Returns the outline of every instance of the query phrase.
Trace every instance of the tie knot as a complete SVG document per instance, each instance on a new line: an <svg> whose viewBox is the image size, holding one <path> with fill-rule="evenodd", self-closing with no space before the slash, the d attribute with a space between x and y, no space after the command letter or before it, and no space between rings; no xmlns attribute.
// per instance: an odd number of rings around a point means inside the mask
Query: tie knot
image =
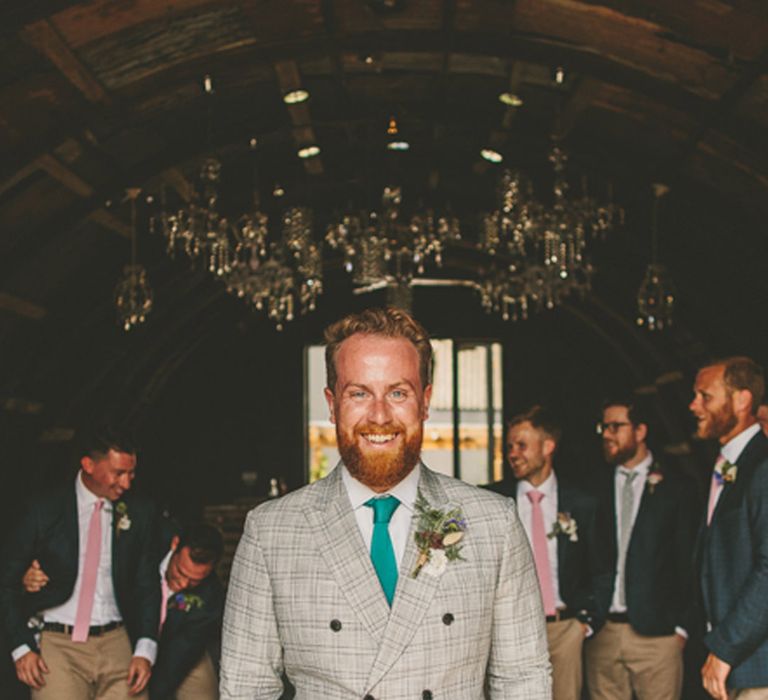
<svg viewBox="0 0 768 700"><path fill-rule="evenodd" d="M102 499L98 499L94 505L94 510L97 512L101 511L104 505L104 501Z"/></svg>
<svg viewBox="0 0 768 700"><path fill-rule="evenodd" d="M631 470L621 469L621 472L626 479L627 483L632 483L637 476L637 472L635 470Z"/></svg>
<svg viewBox="0 0 768 700"><path fill-rule="evenodd" d="M528 498L533 504L537 504L544 498L544 494L535 489L533 490L529 490L526 494Z"/></svg>
<svg viewBox="0 0 768 700"><path fill-rule="evenodd" d="M394 512L401 503L395 496L387 495L388 496L372 498L366 501L364 505L373 509L374 517L374 523L389 523Z"/></svg>

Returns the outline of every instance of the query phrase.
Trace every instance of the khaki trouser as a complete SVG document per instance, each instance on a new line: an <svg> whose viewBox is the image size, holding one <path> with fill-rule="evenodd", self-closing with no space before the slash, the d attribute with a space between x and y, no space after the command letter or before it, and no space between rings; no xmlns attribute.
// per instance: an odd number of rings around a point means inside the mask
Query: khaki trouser
<svg viewBox="0 0 768 700"><path fill-rule="evenodd" d="M98 636L89 637L85 643L72 643L71 636L62 632L42 631L40 653L50 672L44 676L45 684L41 690L31 690L31 700L149 700L147 691L139 695L129 696L128 671L132 656L132 650L129 638L124 628L119 628Z"/></svg>
<svg viewBox="0 0 768 700"><path fill-rule="evenodd" d="M554 700L580 700L583 679L582 674L582 648L584 640L584 627L576 618L566 620L547 623L546 627L550 657L552 665L553 691L552 696Z"/></svg>
<svg viewBox="0 0 768 700"><path fill-rule="evenodd" d="M209 654L205 652L197 664L192 669L176 691L175 700L219 700L218 681L214 666Z"/></svg>
<svg viewBox="0 0 768 700"><path fill-rule="evenodd" d="M633 631L629 623L617 623L608 621L594 639L587 641L585 649L588 688L591 700L632 700L633 691L638 700L677 700L681 697L683 676L683 660L682 649L677 635L661 636L642 636Z"/></svg>
<svg viewBox="0 0 768 700"><path fill-rule="evenodd" d="M729 692L729 700L768 700L768 688L751 688L747 689L733 690Z"/></svg>

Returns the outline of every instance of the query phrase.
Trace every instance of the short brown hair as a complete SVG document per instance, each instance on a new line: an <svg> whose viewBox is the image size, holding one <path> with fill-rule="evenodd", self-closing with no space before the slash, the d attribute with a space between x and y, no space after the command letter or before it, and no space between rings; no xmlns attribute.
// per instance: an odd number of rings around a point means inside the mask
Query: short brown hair
<svg viewBox="0 0 768 700"><path fill-rule="evenodd" d="M750 358L745 356L734 356L719 360L709 365L721 365L725 368L723 377L725 385L729 392L745 390L749 391L752 397L751 414L755 415L764 398L765 390L764 369Z"/></svg>
<svg viewBox="0 0 768 700"><path fill-rule="evenodd" d="M562 434L562 430L559 424L548 409L540 405L535 405L522 413L516 415L509 420L507 424L508 430L525 422L529 422L533 428L543 433L557 444L559 444Z"/></svg>
<svg viewBox="0 0 768 700"><path fill-rule="evenodd" d="M428 334L424 327L403 310L395 308L374 308L350 315L334 323L325 330L324 338L326 343L325 356L328 388L334 392L337 379L335 361L338 350L343 341L356 334L380 335L392 338L405 338L413 344L418 352L422 387L429 385L432 379L433 353Z"/></svg>

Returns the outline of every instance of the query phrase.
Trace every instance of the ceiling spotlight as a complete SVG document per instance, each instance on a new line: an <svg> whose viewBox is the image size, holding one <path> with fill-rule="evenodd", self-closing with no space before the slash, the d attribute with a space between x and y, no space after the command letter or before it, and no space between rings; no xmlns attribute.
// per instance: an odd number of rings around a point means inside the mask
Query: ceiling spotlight
<svg viewBox="0 0 768 700"><path fill-rule="evenodd" d="M565 78L565 73L563 67L559 66L555 69L554 77L555 83L559 85L563 85Z"/></svg>
<svg viewBox="0 0 768 700"><path fill-rule="evenodd" d="M496 164L502 162L503 157L498 151L488 148L483 148L480 153L483 159Z"/></svg>
<svg viewBox="0 0 768 700"><path fill-rule="evenodd" d="M391 141L387 143L387 149L393 151L406 151L410 149L410 144L406 141Z"/></svg>
<svg viewBox="0 0 768 700"><path fill-rule="evenodd" d="M205 75L203 81L204 90L208 94L212 94L213 90L212 79L210 75Z"/></svg>
<svg viewBox="0 0 768 700"><path fill-rule="evenodd" d="M387 134L394 136L398 134L398 129L397 122L394 116L390 118L387 130Z"/></svg>
<svg viewBox="0 0 768 700"><path fill-rule="evenodd" d="M364 64L368 65L372 65L375 63L376 59L374 55L369 53L370 54L364 54L361 56L361 60Z"/></svg>
<svg viewBox="0 0 768 700"><path fill-rule="evenodd" d="M275 185L272 193L274 197L279 198L285 195L285 191L283 187L278 183L275 183Z"/></svg>
<svg viewBox="0 0 768 700"><path fill-rule="evenodd" d="M298 104L304 102L309 99L309 91L302 89L298 89L287 92L284 96L283 100L285 104L290 105Z"/></svg>
<svg viewBox="0 0 768 700"><path fill-rule="evenodd" d="M256 137L252 137L249 141L249 145L251 149L255 149L256 148L258 144L258 140Z"/></svg>
<svg viewBox="0 0 768 700"><path fill-rule="evenodd" d="M306 159L314 157L320 154L320 150L319 146L315 145L311 145L306 147L299 149L298 153L298 157L302 159Z"/></svg>
<svg viewBox="0 0 768 700"><path fill-rule="evenodd" d="M510 92L504 92L499 95L499 100L504 104L513 107L519 107L523 105L523 101L522 98L515 94Z"/></svg>
<svg viewBox="0 0 768 700"><path fill-rule="evenodd" d="M146 196L146 203L148 204L152 204L154 201L154 197L150 194Z"/></svg>

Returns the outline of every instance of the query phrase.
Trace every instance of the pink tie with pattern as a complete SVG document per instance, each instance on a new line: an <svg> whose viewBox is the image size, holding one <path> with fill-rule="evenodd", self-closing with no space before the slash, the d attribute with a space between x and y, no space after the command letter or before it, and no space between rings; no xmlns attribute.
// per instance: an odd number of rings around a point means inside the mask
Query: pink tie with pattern
<svg viewBox="0 0 768 700"><path fill-rule="evenodd" d="M555 615L556 609L551 570L548 553L547 540L541 503L544 494L535 490L530 490L526 494L532 505L532 543L535 563L543 600L545 615Z"/></svg>
<svg viewBox="0 0 768 700"><path fill-rule="evenodd" d="M86 642L88 638L92 610L94 602L101 548L101 512L104 502L100 499L94 505L94 509L89 524L80 592L78 600L75 622L71 637L73 642Z"/></svg>

